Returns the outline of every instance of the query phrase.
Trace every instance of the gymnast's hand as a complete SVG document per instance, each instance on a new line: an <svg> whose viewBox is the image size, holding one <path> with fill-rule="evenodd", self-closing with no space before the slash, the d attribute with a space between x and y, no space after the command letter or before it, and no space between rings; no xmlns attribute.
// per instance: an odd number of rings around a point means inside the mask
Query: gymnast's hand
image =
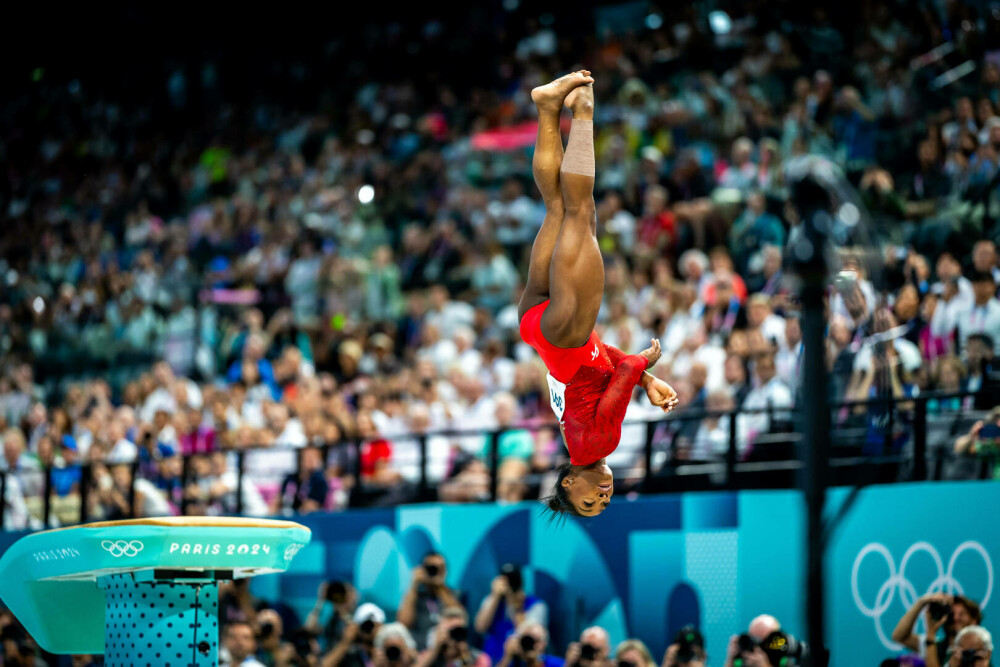
<svg viewBox="0 0 1000 667"><path fill-rule="evenodd" d="M678 405L678 399L675 390L666 382L658 378L653 377L646 386L645 390L651 404L662 409L667 414Z"/></svg>
<svg viewBox="0 0 1000 667"><path fill-rule="evenodd" d="M661 348L658 339L651 339L651 346L638 355L646 358L648 362L647 366L647 370L653 367L661 357Z"/></svg>

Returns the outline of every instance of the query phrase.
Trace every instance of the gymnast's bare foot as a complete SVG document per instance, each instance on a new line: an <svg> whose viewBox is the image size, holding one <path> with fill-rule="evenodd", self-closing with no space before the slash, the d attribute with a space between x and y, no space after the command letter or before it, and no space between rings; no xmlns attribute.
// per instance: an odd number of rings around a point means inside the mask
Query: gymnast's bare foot
<svg viewBox="0 0 1000 667"><path fill-rule="evenodd" d="M589 70L580 70L559 78L545 85L534 88L531 93L532 98L539 110L559 112L562 108L563 102L572 91L578 87L594 83Z"/></svg>
<svg viewBox="0 0 1000 667"><path fill-rule="evenodd" d="M574 119L593 120L594 104L594 96L592 83L574 88L565 98L564 105L571 110Z"/></svg>

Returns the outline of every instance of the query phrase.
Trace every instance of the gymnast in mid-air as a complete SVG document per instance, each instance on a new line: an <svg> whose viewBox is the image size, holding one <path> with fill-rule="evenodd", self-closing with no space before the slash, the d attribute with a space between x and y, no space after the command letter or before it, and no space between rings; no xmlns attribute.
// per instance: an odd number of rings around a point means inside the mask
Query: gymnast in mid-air
<svg viewBox="0 0 1000 667"><path fill-rule="evenodd" d="M596 235L596 216L594 199L595 161L593 134L594 97L590 72L582 69L531 91L540 118L532 165L534 178L547 210L531 251L527 282L519 307L520 332L522 339L536 350L547 367L550 399L570 455L570 464L562 468L552 496L547 499L548 508L558 514L587 517L599 515L608 505L613 494L613 475L605 459L619 445L622 423L635 385L643 386L651 403L669 413L677 404L677 397L670 385L646 372L661 355L658 339L639 355L628 355L602 342L594 330L603 296L604 266ZM565 153L560 132L560 115L563 105L571 110L573 118Z"/></svg>

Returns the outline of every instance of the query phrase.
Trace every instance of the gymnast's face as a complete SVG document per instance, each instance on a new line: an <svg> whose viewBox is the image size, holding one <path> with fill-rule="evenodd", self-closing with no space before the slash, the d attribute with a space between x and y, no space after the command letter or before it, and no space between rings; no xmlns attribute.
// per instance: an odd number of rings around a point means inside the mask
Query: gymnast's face
<svg viewBox="0 0 1000 667"><path fill-rule="evenodd" d="M613 494L613 475L604 458L586 467L576 468L562 480L562 485L565 489L570 500L580 515L590 517L600 514L608 505Z"/></svg>

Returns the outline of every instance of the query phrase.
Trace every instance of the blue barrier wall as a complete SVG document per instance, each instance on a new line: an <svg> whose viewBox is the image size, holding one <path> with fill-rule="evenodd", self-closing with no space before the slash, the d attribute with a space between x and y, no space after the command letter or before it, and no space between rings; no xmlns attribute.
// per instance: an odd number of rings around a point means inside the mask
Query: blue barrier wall
<svg viewBox="0 0 1000 667"><path fill-rule="evenodd" d="M412 569L430 548L443 552L449 561L448 584L460 591L473 614L501 564L511 561L523 564L527 588L548 601L553 642L563 646L585 626L596 623L608 628L615 642L632 635L645 639L659 661L674 629L692 621L705 633L712 664L722 664L728 638L760 613L773 613L793 635L804 633L804 511L801 495L794 491L747 491L617 500L597 520L551 525L535 503L516 505L419 506L310 515L299 520L313 530L313 542L297 555L288 574L254 579L254 594L289 604L303 617L314 604L318 585L326 579L350 579L362 592L362 600L375 602L391 613L410 583ZM932 588L961 592L982 602L990 631L1000 630L992 620L993 566L1000 549L1000 484L993 482L909 484L866 489L832 536L827 558L828 641L833 650L832 666L843 667L877 663L896 651L888 637L909 601ZM828 515L835 516L848 493L840 488L831 492ZM12 537L0 535L0 550Z"/></svg>

